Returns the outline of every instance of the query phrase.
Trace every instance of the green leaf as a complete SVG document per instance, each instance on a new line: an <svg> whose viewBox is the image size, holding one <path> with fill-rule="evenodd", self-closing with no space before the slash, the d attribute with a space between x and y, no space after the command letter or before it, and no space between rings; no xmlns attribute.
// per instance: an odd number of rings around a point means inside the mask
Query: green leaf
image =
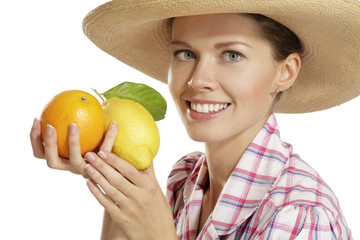
<svg viewBox="0 0 360 240"><path fill-rule="evenodd" d="M166 101L159 92L152 88L144 84L141 84L129 82L124 82L108 90L102 94L106 99L110 99L112 97L118 97L122 99L127 99L132 100L139 103L145 107L150 113L153 117L155 121L158 121L165 118L166 111L167 109L167 105Z"/></svg>

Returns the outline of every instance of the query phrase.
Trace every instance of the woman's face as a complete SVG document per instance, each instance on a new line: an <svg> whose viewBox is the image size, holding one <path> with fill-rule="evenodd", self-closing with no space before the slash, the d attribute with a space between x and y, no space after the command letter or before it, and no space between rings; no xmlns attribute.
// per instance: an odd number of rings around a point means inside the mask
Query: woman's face
<svg viewBox="0 0 360 240"><path fill-rule="evenodd" d="M262 127L270 114L277 87L277 81L281 74L280 64L273 58L271 46L267 41L260 37L259 28L256 22L250 18L240 14L217 14L213 15L190 16L176 18L173 23L171 44L170 49L173 55L169 71L169 88L182 120L189 135L194 141L213 142L225 141L244 133L254 131L254 135Z"/></svg>

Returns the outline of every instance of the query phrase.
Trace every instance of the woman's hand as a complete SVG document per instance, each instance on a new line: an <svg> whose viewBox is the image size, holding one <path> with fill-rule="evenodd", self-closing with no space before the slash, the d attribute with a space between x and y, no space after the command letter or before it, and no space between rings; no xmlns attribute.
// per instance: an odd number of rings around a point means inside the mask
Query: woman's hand
<svg viewBox="0 0 360 240"><path fill-rule="evenodd" d="M63 158L58 156L57 143L57 138L56 129L51 126L47 126L44 141L41 138L41 128L39 119L35 119L30 134L31 143L34 156L46 160L48 166L53 169L63 170L67 170L74 173L83 175L86 179L88 176L84 169L86 164L81 154L79 139L79 128L75 125L70 125L69 128L69 159ZM105 211L104 215L103 236L115 236L119 239L127 239L121 230L113 226L113 221ZM117 134L117 130L116 123L114 122L109 126L104 139L100 147L100 150L107 151L111 151L115 139Z"/></svg>
<svg viewBox="0 0 360 240"><path fill-rule="evenodd" d="M79 129L74 123L69 126L68 138L69 146L69 159L63 158L58 155L57 143L57 136L56 129L49 125L47 126L44 141L42 141L41 136L41 130L40 121L37 119L35 119L30 134L31 143L33 151L33 155L38 158L45 159L49 167L53 169L66 170L76 174L80 174L84 176L82 177L88 178L84 168L86 164L81 154L80 144L79 142L80 138ZM112 145L114 140L116 136L116 132L110 131L114 124L110 125L110 126L103 143L100 148L102 150L111 151Z"/></svg>
<svg viewBox="0 0 360 240"><path fill-rule="evenodd" d="M88 187L94 196L110 215L120 229L124 232L128 239L164 239L168 240L173 239L177 239L170 207L156 179L152 163L150 168L142 172L140 172L128 162L109 152L102 150L98 154L92 153L87 153L85 157L89 163L85 168L86 172L89 176Z"/></svg>

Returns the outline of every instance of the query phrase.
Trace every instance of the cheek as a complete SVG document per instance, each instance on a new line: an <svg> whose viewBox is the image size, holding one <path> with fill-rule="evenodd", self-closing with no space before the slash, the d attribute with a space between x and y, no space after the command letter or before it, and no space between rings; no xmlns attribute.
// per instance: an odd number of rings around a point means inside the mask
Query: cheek
<svg viewBox="0 0 360 240"><path fill-rule="evenodd" d="M170 66L170 68L168 74L168 87L171 94L174 100L175 100L176 91L177 87L176 85L178 82L174 76L176 75L174 73Z"/></svg>
<svg viewBox="0 0 360 240"><path fill-rule="evenodd" d="M189 68L191 67L187 66L180 67L177 65L172 63L170 66L168 74L168 84L170 92L175 101L188 85L187 86L189 75Z"/></svg>
<svg viewBox="0 0 360 240"><path fill-rule="evenodd" d="M249 103L258 104L263 103L269 99L270 93L271 83L273 75L266 69L254 69L254 71L231 72L233 73L228 75L223 79L226 79L226 83L223 86L228 95L233 97L235 104L241 104L241 105Z"/></svg>
<svg viewBox="0 0 360 240"><path fill-rule="evenodd" d="M168 88L175 104L178 110L180 111L180 109L182 106L181 101L181 97L183 93L183 89L184 89L182 81L178 77L174 77L177 75L172 72L169 72L168 79Z"/></svg>

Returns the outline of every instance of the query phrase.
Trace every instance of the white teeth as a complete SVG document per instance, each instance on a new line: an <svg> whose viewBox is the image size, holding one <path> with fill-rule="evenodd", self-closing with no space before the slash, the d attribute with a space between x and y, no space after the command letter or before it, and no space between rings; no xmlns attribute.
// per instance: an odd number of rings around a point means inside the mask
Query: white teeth
<svg viewBox="0 0 360 240"><path fill-rule="evenodd" d="M212 112L214 111L214 105L210 104L209 107L209 111Z"/></svg>
<svg viewBox="0 0 360 240"><path fill-rule="evenodd" d="M206 112L204 113L209 112L209 105L208 104L204 104L202 107L202 112Z"/></svg>
<svg viewBox="0 0 360 240"><path fill-rule="evenodd" d="M227 103L223 104L205 104L195 103L191 103L190 105L192 110L196 111L197 112L202 113L217 112L227 107L228 107L228 105Z"/></svg>

